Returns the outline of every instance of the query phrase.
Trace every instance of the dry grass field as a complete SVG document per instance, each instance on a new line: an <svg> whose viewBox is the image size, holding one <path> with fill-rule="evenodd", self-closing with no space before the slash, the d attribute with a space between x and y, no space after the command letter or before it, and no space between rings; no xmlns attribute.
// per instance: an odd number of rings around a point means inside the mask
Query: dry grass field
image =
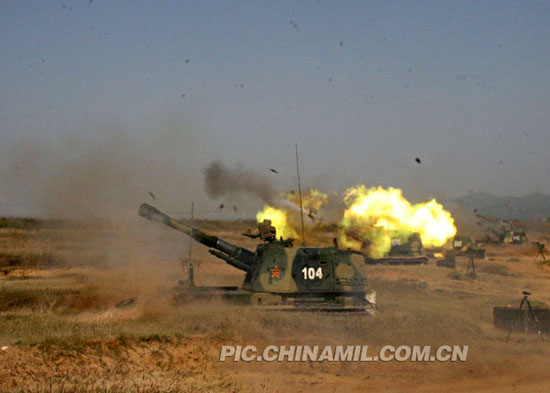
<svg viewBox="0 0 550 393"><path fill-rule="evenodd" d="M182 275L181 260L188 252L188 239L176 232L130 216L116 225L99 222L45 222L5 220L0 223L0 348L0 391L31 392L390 392L548 392L550 388L550 343L542 343L538 336L514 333L509 343L505 342L506 332L496 330L492 323L492 308L496 305L519 304L522 290L531 290L533 301L550 304L550 267L534 263L535 251L531 244L487 246L487 259L477 262L478 277L474 280L465 278L466 259L459 257L456 271L436 267L433 260L426 266L366 266L370 286L376 290L380 311L376 316L262 311L216 303L172 305L170 289ZM440 363L387 362L369 363L218 362L220 347L227 344L264 346L269 345L367 345L374 350L385 345L469 345L468 362ZM211 256L203 245L193 244L193 257L198 261L195 276L198 284L219 285L240 285L242 273ZM202 222L201 228L252 250L257 242L239 235L252 224L244 222ZM547 241L548 228L538 225L529 232L530 241ZM117 302L130 297L138 298L135 306L122 309L113 307ZM329 236L317 242L328 244Z"/></svg>

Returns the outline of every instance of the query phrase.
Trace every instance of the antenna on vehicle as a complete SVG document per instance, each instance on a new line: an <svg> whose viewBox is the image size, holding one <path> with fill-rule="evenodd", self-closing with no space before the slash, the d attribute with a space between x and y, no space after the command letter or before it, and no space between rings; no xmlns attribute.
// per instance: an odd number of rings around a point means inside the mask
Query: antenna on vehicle
<svg viewBox="0 0 550 393"><path fill-rule="evenodd" d="M193 238L189 237L188 255L187 266L187 278L188 282L190 285L194 285L194 270L192 256L192 248ZM190 222L190 226L193 227L194 223L194 202L191 203Z"/></svg>
<svg viewBox="0 0 550 393"><path fill-rule="evenodd" d="M299 170L298 151L298 145L297 142L295 146L296 150L296 163L297 171L298 185L299 197L300 207L301 219L302 241L302 246L305 246L305 239L304 222L303 211L302 196L301 189L300 174Z"/></svg>

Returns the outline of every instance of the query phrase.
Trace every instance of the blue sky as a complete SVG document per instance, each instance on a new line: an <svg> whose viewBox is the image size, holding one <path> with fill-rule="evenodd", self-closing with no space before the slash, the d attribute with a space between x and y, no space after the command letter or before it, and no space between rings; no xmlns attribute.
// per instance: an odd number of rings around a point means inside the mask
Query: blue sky
<svg viewBox="0 0 550 393"><path fill-rule="evenodd" d="M62 167L69 138L85 149L86 143L110 145L114 136L128 141L128 148L157 163L166 161L170 174L181 172L178 188L186 190L169 204L189 204L190 200L202 200L206 210L210 204L203 190L201 169L214 159L270 175L265 168L277 168L281 175L272 179L282 190L294 184L294 142L300 146L304 185L339 191L357 183L401 187L411 199L448 198L481 191L505 195L522 195L534 192L550 192L550 181L544 170L550 166L550 6L548 2L445 2L382 1L374 2L304 2L66 1L2 1L0 14L0 145L12 155L29 140L56 156L55 165ZM11 182L10 190L0 193L6 204L24 200L34 204L49 170L28 170L25 182ZM10 177L13 163L3 159L4 175ZM155 187L163 190L162 182L155 178Z"/></svg>

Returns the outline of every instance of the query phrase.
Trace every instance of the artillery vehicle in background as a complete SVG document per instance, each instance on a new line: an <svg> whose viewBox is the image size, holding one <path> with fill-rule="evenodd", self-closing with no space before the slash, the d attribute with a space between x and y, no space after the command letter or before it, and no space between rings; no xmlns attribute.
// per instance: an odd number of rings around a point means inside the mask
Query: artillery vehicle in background
<svg viewBox="0 0 550 393"><path fill-rule="evenodd" d="M170 217L150 205L143 203L139 209L139 215L147 219L161 223L186 234L196 241L208 247L210 253L234 267L246 273L241 287L196 286L192 279L181 282L177 288L177 300L223 299L233 303L259 306L263 308L289 310L333 311L365 312L373 311L375 306L375 291L367 291L367 280L359 269L363 264L363 257L356 253L331 247L305 247L293 248L292 239L276 239L276 230L268 219L259 225L258 237L264 242L253 251L232 244L222 239L186 225L179 221Z"/></svg>
<svg viewBox="0 0 550 393"><path fill-rule="evenodd" d="M489 231L491 235L486 236L483 240L484 243L490 243L501 244L505 243L512 244L522 244L527 241L527 234L522 230L512 221L488 217L478 214L475 216L481 219L477 224L484 227Z"/></svg>
<svg viewBox="0 0 550 393"><path fill-rule="evenodd" d="M451 252L456 256L469 256L480 259L485 259L485 249L480 247L479 246L476 241L473 240L472 237L465 235L456 235L453 239L451 244L452 246Z"/></svg>
<svg viewBox="0 0 550 393"><path fill-rule="evenodd" d="M402 242L400 238L392 238L390 251L387 255L381 258L377 258L365 257L365 264L372 264L403 265L409 265L428 264L428 257L423 252L423 247L421 238L419 233L414 233L409 236L406 242Z"/></svg>
<svg viewBox="0 0 550 393"><path fill-rule="evenodd" d="M485 259L485 249L480 247L478 243L472 239L472 237L465 235L456 235L445 247L442 254L440 253L433 255L438 257L440 256L444 257L436 260L436 265L439 267L456 268L456 257L466 257L469 259L468 264L474 267L474 259ZM471 268L475 270L475 267Z"/></svg>

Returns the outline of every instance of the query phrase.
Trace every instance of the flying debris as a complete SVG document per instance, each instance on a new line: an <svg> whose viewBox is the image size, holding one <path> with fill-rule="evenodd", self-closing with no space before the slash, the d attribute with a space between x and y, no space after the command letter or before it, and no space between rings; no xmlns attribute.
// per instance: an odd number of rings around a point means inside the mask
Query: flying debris
<svg viewBox="0 0 550 393"><path fill-rule="evenodd" d="M148 193L150 197L154 200L156 200L156 197L154 193L150 192Z"/></svg>
<svg viewBox="0 0 550 393"><path fill-rule="evenodd" d="M131 298L123 300L115 304L115 308L125 308L134 305L136 302L137 298L133 297L135 298Z"/></svg>
<svg viewBox="0 0 550 393"><path fill-rule="evenodd" d="M298 24L295 22L291 20L290 19L289 24L297 31L299 31L300 30Z"/></svg>
<svg viewBox="0 0 550 393"><path fill-rule="evenodd" d="M223 209L224 208L224 204L223 203L219 205L219 209Z"/></svg>
<svg viewBox="0 0 550 393"><path fill-rule="evenodd" d="M233 207L233 211L237 212L238 210L238 208L235 204Z"/></svg>
<svg viewBox="0 0 550 393"><path fill-rule="evenodd" d="M277 174L280 173L278 171L272 168L269 168L270 171Z"/></svg>
<svg viewBox="0 0 550 393"><path fill-rule="evenodd" d="M418 157L416 157L415 160L418 164L421 164L421 159Z"/></svg>

